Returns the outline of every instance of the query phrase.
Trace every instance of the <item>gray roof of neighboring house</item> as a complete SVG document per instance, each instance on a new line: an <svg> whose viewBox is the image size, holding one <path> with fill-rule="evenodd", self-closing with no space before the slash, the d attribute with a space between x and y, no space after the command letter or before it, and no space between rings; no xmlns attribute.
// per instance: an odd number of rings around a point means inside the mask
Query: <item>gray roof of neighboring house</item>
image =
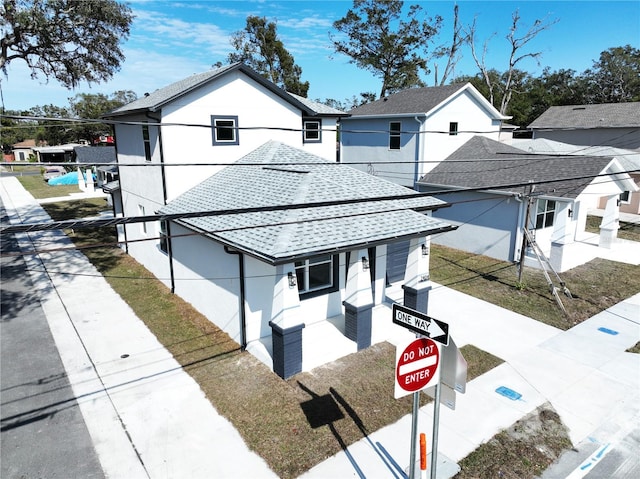
<svg viewBox="0 0 640 479"><path fill-rule="evenodd" d="M114 146L101 146L97 147L87 146L78 146L73 148L76 155L76 163L90 164L105 163L116 163L116 155Z"/></svg>
<svg viewBox="0 0 640 479"><path fill-rule="evenodd" d="M302 150L274 141L270 141L162 207L160 214L180 214L196 212L223 212L240 209L300 205L295 209L283 209L183 218L176 221L187 227L201 231L216 240L272 264L280 264L320 254L330 254L432 234L454 229L447 223L416 211L447 206L445 202L386 181L339 163L330 162ZM350 201L345 204L306 207L311 203L329 202Z"/></svg>
<svg viewBox="0 0 640 479"><path fill-rule="evenodd" d="M421 179L418 183L448 187L501 191L520 194L525 193L527 184L531 182L536 184L536 193L554 197L575 198L613 161L612 157L598 157L570 155L543 155L529 154L520 149L480 136L474 136L451 155L441 162Z"/></svg>
<svg viewBox="0 0 640 479"><path fill-rule="evenodd" d="M354 109L349 112L351 117L370 116L406 115L407 114L424 114L429 112L446 100L463 89L470 89L481 98L481 95L468 83L460 83L443 86L416 88L407 89L372 102L365 104ZM495 112L497 118L504 119L511 117L501 116L497 110ZM487 101L488 108L494 109Z"/></svg>
<svg viewBox="0 0 640 479"><path fill-rule="evenodd" d="M548 129L571 128L581 129L602 128L640 127L640 102L628 102L626 103L615 103L557 106L552 106L530 124L527 128L534 129Z"/></svg>
<svg viewBox="0 0 640 479"><path fill-rule="evenodd" d="M236 63L205 72L193 75L152 92L128 104L114 110L103 116L107 118L148 111L154 112L176 99L201 87L206 84L231 72L238 71L242 72L269 90L301 110L309 116L344 116L348 114L319 103L311 101L289 93L283 90L257 73L246 65L240 63Z"/></svg>
<svg viewBox="0 0 640 479"><path fill-rule="evenodd" d="M513 140L511 145L528 152L538 154L553 154L578 155L614 157L617 159L625 171L636 171L640 172L640 152L607 146L582 146L565 143L543 138L538 139L531 139Z"/></svg>

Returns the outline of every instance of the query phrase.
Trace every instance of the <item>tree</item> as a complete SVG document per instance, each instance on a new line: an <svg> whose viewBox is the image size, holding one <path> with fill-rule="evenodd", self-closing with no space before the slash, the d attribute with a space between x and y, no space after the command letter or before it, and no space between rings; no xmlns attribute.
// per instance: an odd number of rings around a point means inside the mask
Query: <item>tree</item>
<svg viewBox="0 0 640 479"><path fill-rule="evenodd" d="M611 48L601 53L598 61L594 63L592 68L585 71L583 76L589 87L587 103L610 103L640 101L640 50L629 45L626 46Z"/></svg>
<svg viewBox="0 0 640 479"><path fill-rule="evenodd" d="M522 53L523 48L541 32L549 28L559 20L544 23L543 20L536 19L523 35L519 36L521 18L518 9L512 15L512 23L509 32L506 37L510 45L508 68L501 77L501 84L496 83L489 75L489 70L485 62L489 39L485 40L481 57L478 54L475 47L475 18L473 23L467 30L473 58L481 73L489 91L489 100L502 114L506 113L513 94L515 90L516 71L519 64L527 58L538 60L543 52L534 52ZM497 89L501 90L501 100L498 107L495 97Z"/></svg>
<svg viewBox="0 0 640 479"><path fill-rule="evenodd" d="M3 0L0 9L0 69L7 75L7 67L12 61L19 60L25 61L35 79L40 73L47 79L52 77L68 88L74 88L82 81L98 83L110 79L119 68L125 57L119 47L121 41L127 38L133 16L129 7L115 0Z"/></svg>
<svg viewBox="0 0 640 479"><path fill-rule="evenodd" d="M433 37L438 33L443 19L439 16L421 21L417 18L422 9L419 5L411 5L405 20L400 20L404 3L400 0L354 0L352 7L343 18L334 22L333 27L339 32L347 36L346 41L332 37L335 52L347 55L351 62L381 78L382 82L380 98L389 93L417 86L425 86L420 77L420 70L429 73L427 60L424 56Z"/></svg>
<svg viewBox="0 0 640 479"><path fill-rule="evenodd" d="M76 136L73 130L72 123L67 121L70 117L70 113L68 109L51 104L47 105L32 107L29 111L29 115L40 118L37 121L38 127L36 137L37 143L44 142L49 145L56 145L68 143L76 140Z"/></svg>
<svg viewBox="0 0 640 479"><path fill-rule="evenodd" d="M132 91L117 91L109 96L102 94L78 94L69 99L70 103L70 112L74 118L86 120L96 120L101 118L103 114L122 106L136 99L136 94ZM85 140L92 141L100 135L112 132L112 127L106 124L94 122L81 122L75 124L72 130L74 133L74 141Z"/></svg>
<svg viewBox="0 0 640 479"><path fill-rule="evenodd" d="M438 58L447 57L447 62L440 78L438 78L438 66L436 62L435 67L435 85L445 85L449 77L454 74L455 68L461 57L460 52L460 48L465 44L469 43L470 39L469 35L465 31L459 21L459 8L457 4L454 4L454 16L451 45L446 46L441 46L436 50L435 55Z"/></svg>
<svg viewBox="0 0 640 479"><path fill-rule="evenodd" d="M246 20L246 27L232 35L231 42L236 51L229 54L228 59L229 63L241 62L246 64L273 83L291 93L306 97L309 87L309 82L301 82L302 68L295 64L294 57L288 52L283 43L278 37L276 23L267 21L266 17L250 16Z"/></svg>

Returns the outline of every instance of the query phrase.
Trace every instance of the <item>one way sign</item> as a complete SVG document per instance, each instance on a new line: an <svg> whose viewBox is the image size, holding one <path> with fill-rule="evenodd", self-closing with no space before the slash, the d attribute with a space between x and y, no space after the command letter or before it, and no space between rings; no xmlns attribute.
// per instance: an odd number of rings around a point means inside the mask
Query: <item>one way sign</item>
<svg viewBox="0 0 640 479"><path fill-rule="evenodd" d="M425 336L446 346L449 342L448 324L430 317L425 314L403 306L393 304L392 311L393 316L392 319L393 323L397 324Z"/></svg>

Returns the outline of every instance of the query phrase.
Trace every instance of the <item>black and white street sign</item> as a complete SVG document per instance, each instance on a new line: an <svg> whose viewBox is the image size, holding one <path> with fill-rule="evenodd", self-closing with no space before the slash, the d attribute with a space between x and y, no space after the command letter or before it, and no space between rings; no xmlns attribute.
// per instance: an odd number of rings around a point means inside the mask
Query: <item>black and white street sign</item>
<svg viewBox="0 0 640 479"><path fill-rule="evenodd" d="M449 326L448 324L430 317L425 314L397 304L393 304L392 311L392 322L429 338L446 346L449 342Z"/></svg>

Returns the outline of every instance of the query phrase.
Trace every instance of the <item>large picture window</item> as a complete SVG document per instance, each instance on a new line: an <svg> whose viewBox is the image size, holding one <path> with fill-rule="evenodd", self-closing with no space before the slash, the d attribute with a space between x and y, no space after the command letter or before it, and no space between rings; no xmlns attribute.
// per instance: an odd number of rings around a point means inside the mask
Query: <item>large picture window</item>
<svg viewBox="0 0 640 479"><path fill-rule="evenodd" d="M213 145L239 145L238 122L238 116L212 116Z"/></svg>
<svg viewBox="0 0 640 479"><path fill-rule="evenodd" d="M540 229L553 226L556 206L556 202L553 200L545 200L539 199L537 202L537 206L535 222L535 229Z"/></svg>
<svg viewBox="0 0 640 479"><path fill-rule="evenodd" d="M300 294L311 293L328 290L335 290L337 285L335 261L337 257L326 255L295 262L295 268L297 285Z"/></svg>
<svg viewBox="0 0 640 479"><path fill-rule="evenodd" d="M390 122L389 127L389 149L400 149L401 143L401 122Z"/></svg>

